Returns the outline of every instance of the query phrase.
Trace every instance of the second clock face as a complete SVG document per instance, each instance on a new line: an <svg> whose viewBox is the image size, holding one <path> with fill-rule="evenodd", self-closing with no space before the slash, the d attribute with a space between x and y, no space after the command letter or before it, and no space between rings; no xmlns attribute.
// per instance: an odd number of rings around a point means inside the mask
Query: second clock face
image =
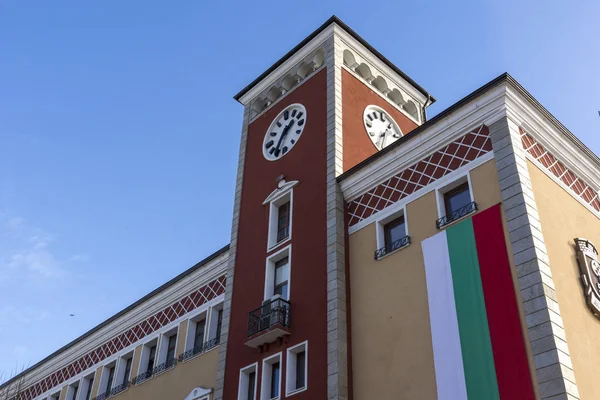
<svg viewBox="0 0 600 400"><path fill-rule="evenodd" d="M392 143L401 137L402 133L396 122L393 119L386 111L379 107L374 105L370 105L365 108L363 116L365 128L369 137L375 146L380 150Z"/></svg>
<svg viewBox="0 0 600 400"><path fill-rule="evenodd" d="M306 125L307 117L305 108L302 104L296 103L288 106L278 114L271 124L265 135L263 143L263 154L266 159L270 161L278 160L290 151L298 141Z"/></svg>

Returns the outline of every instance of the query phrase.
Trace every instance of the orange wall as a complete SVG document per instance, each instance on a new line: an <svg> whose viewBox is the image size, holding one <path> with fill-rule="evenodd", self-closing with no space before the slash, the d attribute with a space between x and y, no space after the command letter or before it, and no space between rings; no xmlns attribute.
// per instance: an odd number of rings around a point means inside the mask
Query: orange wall
<svg viewBox="0 0 600 400"><path fill-rule="evenodd" d="M342 68L342 107L343 153L343 166L344 172L374 154L378 151L368 136L364 126L363 115L365 107L369 105L375 105L380 107L389 113L397 123L404 135L418 126L400 111L391 105L378 94L349 72Z"/></svg>

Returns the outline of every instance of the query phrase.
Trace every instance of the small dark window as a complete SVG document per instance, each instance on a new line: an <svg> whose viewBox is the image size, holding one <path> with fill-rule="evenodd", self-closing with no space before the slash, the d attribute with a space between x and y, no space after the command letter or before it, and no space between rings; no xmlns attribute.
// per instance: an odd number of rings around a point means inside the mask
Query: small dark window
<svg viewBox="0 0 600 400"><path fill-rule="evenodd" d="M277 243L281 242L289 236L290 214L290 201L278 207L278 214L277 237Z"/></svg>
<svg viewBox="0 0 600 400"><path fill-rule="evenodd" d="M248 385L247 400L254 400L254 395L255 391L256 373L255 371L248 373Z"/></svg>
<svg viewBox="0 0 600 400"><path fill-rule="evenodd" d="M150 348L149 358L148 359L147 367L146 371L149 372L154 368L155 357L156 353L156 345L155 345Z"/></svg>
<svg viewBox="0 0 600 400"><path fill-rule="evenodd" d="M307 352L303 351L296 354L296 382L295 389L301 389L305 387L306 378L305 374L306 360L306 353Z"/></svg>
<svg viewBox="0 0 600 400"><path fill-rule="evenodd" d="M168 346L166 360L167 363L170 363L173 358L174 360L175 356L176 347L177 335L175 334L171 336L170 336L168 340Z"/></svg>
<svg viewBox="0 0 600 400"><path fill-rule="evenodd" d="M274 294L279 295L283 298L287 300L288 298L288 284L289 268L288 257L286 257L281 260L275 263L274 284Z"/></svg>
<svg viewBox="0 0 600 400"><path fill-rule="evenodd" d="M217 319L216 334L215 339L217 340L217 344L220 341L222 325L223 314L223 310L219 310L218 312Z"/></svg>
<svg viewBox="0 0 600 400"><path fill-rule="evenodd" d="M449 218L451 218L454 212L461 208L466 206L471 203L471 200L468 183L465 183L451 190L444 194L444 199L446 215Z"/></svg>
<svg viewBox="0 0 600 400"><path fill-rule="evenodd" d="M75 386L73 390L73 392L72 399L75 400L77 399L78 390L78 386Z"/></svg>
<svg viewBox="0 0 600 400"><path fill-rule="evenodd" d="M270 399L273 399L279 397L279 390L280 368L280 364L281 363L277 362L271 365L271 382Z"/></svg>
<svg viewBox="0 0 600 400"><path fill-rule="evenodd" d="M194 340L194 349L200 349L204 341L204 336L206 320L202 319L196 323L196 326Z"/></svg>
<svg viewBox="0 0 600 400"><path fill-rule="evenodd" d="M120 383L125 384L129 379L132 363L132 358L130 358L126 360L125 372L123 376L123 381Z"/></svg>
<svg viewBox="0 0 600 400"><path fill-rule="evenodd" d="M406 231L405 220L404 216L400 216L400 217L390 222L384 226L385 244L387 248L393 248L392 244L405 237L406 235Z"/></svg>
<svg viewBox="0 0 600 400"><path fill-rule="evenodd" d="M107 383L107 387L106 391L110 391L112 387L113 383L115 368L113 367L112 366L109 370L108 380Z"/></svg>
<svg viewBox="0 0 600 400"><path fill-rule="evenodd" d="M86 400L91 400L91 395L93 387L94 379L95 378L92 378L88 380L88 384L86 396Z"/></svg>

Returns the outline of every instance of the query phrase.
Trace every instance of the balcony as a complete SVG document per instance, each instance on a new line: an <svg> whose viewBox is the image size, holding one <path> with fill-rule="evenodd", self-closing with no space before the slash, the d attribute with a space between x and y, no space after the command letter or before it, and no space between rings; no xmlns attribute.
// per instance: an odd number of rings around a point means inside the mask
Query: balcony
<svg viewBox="0 0 600 400"><path fill-rule="evenodd" d="M289 334L290 320L290 303L284 299L279 297L264 302L262 306L250 312L248 319L248 340L245 344L250 347L257 348L265 344L273 342L279 338Z"/></svg>
<svg viewBox="0 0 600 400"><path fill-rule="evenodd" d="M441 229L455 221L460 219L468 215L477 211L477 204L474 202L472 202L456 210L449 215L444 216L436 221L436 225L437 229Z"/></svg>
<svg viewBox="0 0 600 400"><path fill-rule="evenodd" d="M378 260L391 253L407 246L411 244L410 236L405 236L387 245L375 251L374 256L374 260Z"/></svg>

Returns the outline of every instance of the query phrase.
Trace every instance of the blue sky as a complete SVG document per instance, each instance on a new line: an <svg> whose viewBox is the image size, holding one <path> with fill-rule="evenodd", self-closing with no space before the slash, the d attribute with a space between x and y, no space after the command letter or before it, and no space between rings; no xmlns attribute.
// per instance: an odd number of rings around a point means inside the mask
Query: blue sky
<svg viewBox="0 0 600 400"><path fill-rule="evenodd" d="M305 1L298 3L274 1L178 1L31 1L1 0L0 5L0 344L0 371L9 374L18 366L34 363L80 335L228 242L243 107L231 97L334 13L343 20L439 100L429 110L430 117L507 70L591 149L600 154L600 77L600 1L569 3L552 1L452 2L359 1Z"/></svg>

